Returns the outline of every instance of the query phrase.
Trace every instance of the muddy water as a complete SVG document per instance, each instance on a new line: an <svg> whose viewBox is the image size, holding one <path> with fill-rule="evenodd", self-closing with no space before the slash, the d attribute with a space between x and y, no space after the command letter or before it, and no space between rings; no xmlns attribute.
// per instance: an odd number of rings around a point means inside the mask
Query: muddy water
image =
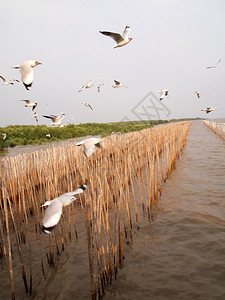
<svg viewBox="0 0 225 300"><path fill-rule="evenodd" d="M186 146L177 164L177 168L172 173L162 189L162 195L154 212L154 221L150 223L140 212L140 223L134 223L133 245L125 245L124 257L124 267L118 271L118 279L107 289L104 299L151 299L155 300L180 299L225 299L225 158L225 143L200 121L195 121L192 125L189 132ZM78 236L77 241L73 238L72 242L61 255L59 264L54 268L46 268L46 278L42 277L41 270L34 271L33 286L33 295L25 297L22 283L17 288L16 299L44 299L48 300L55 299L91 299L90 292L87 245L85 228L82 221L82 212L80 208L76 217ZM0 290L1 299L10 299L10 287L6 276L7 285L2 282ZM37 249L37 258L41 255ZM141 203L139 207L141 213Z"/></svg>
<svg viewBox="0 0 225 300"><path fill-rule="evenodd" d="M135 235L133 245L125 251L125 266L120 270L118 278L108 290L104 299L188 299L225 299L225 143L200 121L195 121L192 125L189 132L186 146L180 159L177 163L177 168L173 172L163 188L162 196L158 204L158 213L153 223L140 222L140 229Z"/></svg>

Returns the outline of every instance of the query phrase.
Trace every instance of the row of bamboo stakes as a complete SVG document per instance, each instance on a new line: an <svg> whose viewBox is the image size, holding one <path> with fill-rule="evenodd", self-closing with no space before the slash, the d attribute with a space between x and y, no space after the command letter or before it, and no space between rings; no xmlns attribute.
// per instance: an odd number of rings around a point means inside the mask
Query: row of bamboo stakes
<svg viewBox="0 0 225 300"><path fill-rule="evenodd" d="M23 283L26 294L31 295L37 287L33 278L37 276L36 272L42 272L44 279L46 275L47 266L55 266L64 248L69 248L75 239L79 241L77 226L76 210L80 210L83 216L82 221L86 227L87 243L92 299L102 298L107 285L117 278L118 269L124 265L124 243L132 243L133 237L133 224L139 222L140 214L147 216L150 221L152 208L156 204L161 191L162 186L175 166L177 159L185 144L188 130L192 122L179 122L131 133L112 135L105 138L101 149L96 149L93 155L89 158L85 157L81 148L76 146L75 143L66 145L62 147L56 147L1 159L0 172L1 177L0 188L0 260L3 268L8 271L12 299L16 298L16 285ZM75 202L64 209L63 215L59 223L50 235L45 235L41 230L41 221L45 212L41 206L46 200L50 200L66 192L74 190L83 183L87 183L87 190L79 198L79 203ZM21 280L18 284L14 278L14 273L21 272ZM34 266L39 261L39 269ZM37 246L39 255L35 254Z"/></svg>
<svg viewBox="0 0 225 300"><path fill-rule="evenodd" d="M217 122L206 120L205 120L202 122L216 134L222 138L224 141L225 139L225 123L221 122Z"/></svg>

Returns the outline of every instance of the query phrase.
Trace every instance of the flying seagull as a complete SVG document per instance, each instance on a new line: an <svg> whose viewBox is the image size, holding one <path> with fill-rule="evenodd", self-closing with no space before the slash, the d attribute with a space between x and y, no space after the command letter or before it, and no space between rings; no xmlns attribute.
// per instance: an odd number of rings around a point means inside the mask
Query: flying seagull
<svg viewBox="0 0 225 300"><path fill-rule="evenodd" d="M31 90L30 89L32 85L34 76L33 75L33 68L38 65L42 63L39 62L34 60L29 60L27 61L21 63L21 64L13 66L12 68L19 69L20 69L21 77L21 79L24 85L27 90Z"/></svg>
<svg viewBox="0 0 225 300"><path fill-rule="evenodd" d="M86 184L83 184L77 189L71 192L66 193L61 195L53 200L47 201L42 205L43 207L48 206L45 212L44 219L43 217L42 224L42 231L47 234L49 234L53 228L57 225L60 219L62 212L62 208L70 204L75 200L78 199L74 196L76 195L84 192L86 188Z"/></svg>
<svg viewBox="0 0 225 300"><path fill-rule="evenodd" d="M91 107L90 103L81 103L84 105L92 110L93 110L92 105Z"/></svg>
<svg viewBox="0 0 225 300"><path fill-rule="evenodd" d="M206 113L207 114L215 110L218 110L218 108L214 107L209 107L201 109L201 111L205 111Z"/></svg>
<svg viewBox="0 0 225 300"><path fill-rule="evenodd" d="M115 83L116 84L111 87L115 88L126 87L126 88L128 87L124 85L119 82L120 81L114 80Z"/></svg>
<svg viewBox="0 0 225 300"><path fill-rule="evenodd" d="M37 123L38 121L38 116L37 112L34 112L32 115L32 117L34 117Z"/></svg>
<svg viewBox="0 0 225 300"><path fill-rule="evenodd" d="M62 113L60 113L56 115L41 115L46 118L50 118L52 121L51 126L55 126L58 127L62 126L62 121L65 116L65 114L61 112Z"/></svg>
<svg viewBox="0 0 225 300"><path fill-rule="evenodd" d="M156 91L159 93L160 93L160 101L162 101L164 97L168 95L169 90L168 89L164 89L160 91Z"/></svg>
<svg viewBox="0 0 225 300"><path fill-rule="evenodd" d="M221 59L219 59L219 60L216 64L216 65L206 67L206 69L216 68L219 63L221 62Z"/></svg>
<svg viewBox="0 0 225 300"><path fill-rule="evenodd" d="M92 83L93 80L90 81L86 84L80 87L80 89L76 92L78 93L84 90L85 89L90 88L95 85L93 84Z"/></svg>
<svg viewBox="0 0 225 300"><path fill-rule="evenodd" d="M2 76L0 76L0 77L3 81L3 85L14 85L14 83L13 82L9 82L6 80L7 79Z"/></svg>
<svg viewBox="0 0 225 300"><path fill-rule="evenodd" d="M96 138L92 137L94 138L89 138L82 141L76 143L77 146L79 146L83 145L84 150L84 154L88 157L91 156L91 155L94 151L95 147L101 148L100 143L103 141L99 138Z"/></svg>
<svg viewBox="0 0 225 300"><path fill-rule="evenodd" d="M129 43L132 39L133 38L128 38L128 36L130 32L130 27L128 26L126 26L122 35L118 33L111 32L105 31L98 31L103 34L110 37L117 43L113 48L121 47Z"/></svg>
<svg viewBox="0 0 225 300"><path fill-rule="evenodd" d="M26 102L25 107L32 107L32 111L36 108L37 104L38 103L34 103L29 100L19 100L22 101Z"/></svg>
<svg viewBox="0 0 225 300"><path fill-rule="evenodd" d="M200 97L200 92L196 91L195 94L196 94L199 99Z"/></svg>
<svg viewBox="0 0 225 300"><path fill-rule="evenodd" d="M98 92L100 92L101 88L102 85L105 85L103 84L99 84L97 87Z"/></svg>

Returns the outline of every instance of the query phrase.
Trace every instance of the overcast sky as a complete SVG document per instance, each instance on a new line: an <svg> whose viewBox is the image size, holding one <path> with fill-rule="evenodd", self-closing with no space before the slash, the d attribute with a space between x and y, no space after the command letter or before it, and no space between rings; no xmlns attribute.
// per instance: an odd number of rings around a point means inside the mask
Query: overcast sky
<svg viewBox="0 0 225 300"><path fill-rule="evenodd" d="M104 122L145 119L196 117L204 117L205 113L201 112L201 108L218 105L219 110L211 113L206 117L219 118L225 117L224 81L225 77L225 0L116 0L110 1L104 0L11 0L1 2L0 16L1 36L0 74L8 79L16 78L20 79L19 71L10 67L32 58L39 61L43 64L34 68L34 81L30 91L26 90L21 82L14 85L4 86L0 81L0 126L15 125L35 125L37 121L32 117L30 108L25 108L24 103L17 100L28 99L39 104L36 109L39 116L39 124L50 125L51 121L42 117L41 114L56 114L63 111L66 115L64 125L71 118L76 118L76 124L90 122ZM129 44L121 48L113 49L115 42L110 38L100 34L98 30L122 33L127 24L131 29L130 35L133 39ZM169 96L159 103L157 91L165 88L169 89ZM80 86L88 82L92 79L95 86L80 93L76 93ZM122 82L127 88L112 89L114 79ZM80 103L88 102L94 107L93 111ZM207 66L216 64L222 58L216 69L206 69ZM96 92L99 83L104 83L101 92ZM200 91L201 98L197 99L194 91Z"/></svg>

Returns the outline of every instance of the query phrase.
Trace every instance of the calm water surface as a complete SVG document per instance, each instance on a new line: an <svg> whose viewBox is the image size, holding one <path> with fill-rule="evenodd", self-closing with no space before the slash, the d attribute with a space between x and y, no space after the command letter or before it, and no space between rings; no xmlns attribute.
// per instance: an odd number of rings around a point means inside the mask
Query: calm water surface
<svg viewBox="0 0 225 300"><path fill-rule="evenodd" d="M127 249L124 268L119 273L119 279L108 289L105 299L207 299L225 299L225 143L200 121L195 121L192 125L189 132L186 146L176 168L164 186L162 196L158 204L158 212L154 222L150 224L144 222L140 225L140 229L136 234L132 247Z"/></svg>

